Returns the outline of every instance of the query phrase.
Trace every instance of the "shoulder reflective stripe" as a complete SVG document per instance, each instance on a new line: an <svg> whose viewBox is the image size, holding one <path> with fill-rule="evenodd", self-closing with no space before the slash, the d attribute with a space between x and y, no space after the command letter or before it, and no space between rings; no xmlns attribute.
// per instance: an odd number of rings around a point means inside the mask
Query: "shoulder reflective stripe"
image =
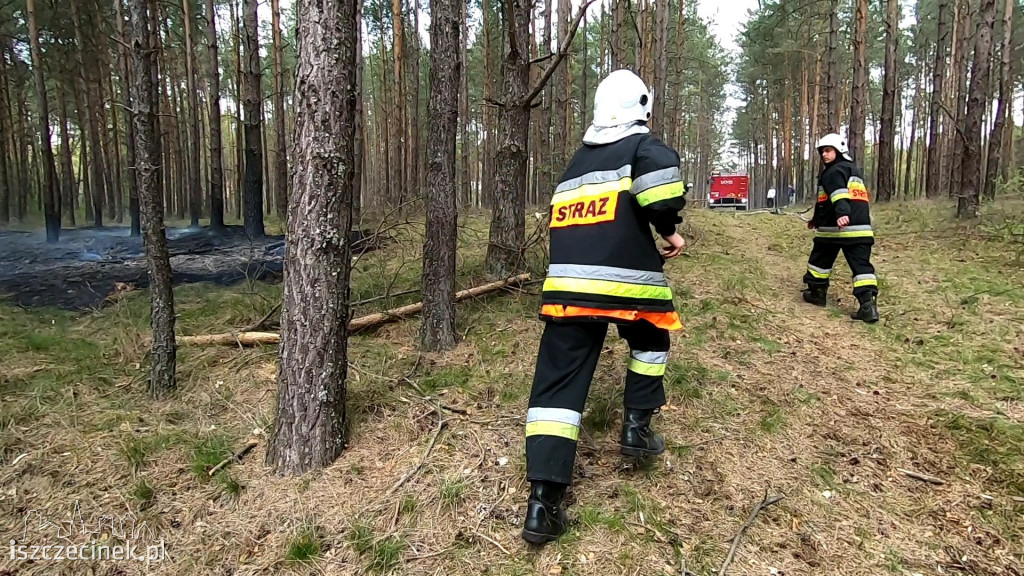
<svg viewBox="0 0 1024 576"><path fill-rule="evenodd" d="M877 286L877 277L873 274L865 274L863 275L858 275L853 278L853 283L854 287L873 286Z"/></svg>
<svg viewBox="0 0 1024 576"><path fill-rule="evenodd" d="M837 202L838 200L845 199L849 200L851 197L849 188L843 188L835 191L830 196L832 202Z"/></svg>
<svg viewBox="0 0 1024 576"><path fill-rule="evenodd" d="M554 194L550 205L554 205L584 198L589 197L616 192L620 192L629 190L632 184L632 180L628 176L618 180L582 185L576 188Z"/></svg>
<svg viewBox="0 0 1024 576"><path fill-rule="evenodd" d="M546 421L559 422L576 426L580 424L582 418L582 414L573 410L558 408L532 407L528 409L527 416L527 422Z"/></svg>
<svg viewBox="0 0 1024 576"><path fill-rule="evenodd" d="M573 441L577 441L579 434L579 427L574 425L557 422L547 421L537 421L527 423L525 429L525 437L538 436L552 436L564 438Z"/></svg>
<svg viewBox="0 0 1024 576"><path fill-rule="evenodd" d="M681 174L678 167L672 167L651 172L637 177L633 180L632 193L636 195L654 187L681 180Z"/></svg>
<svg viewBox="0 0 1024 576"><path fill-rule="evenodd" d="M683 196L685 192L683 183L680 181L651 188L641 193L636 196L638 203L643 207L660 201Z"/></svg>
<svg viewBox="0 0 1024 576"><path fill-rule="evenodd" d="M650 364L666 364L668 357L668 352L650 352L631 350L631 358Z"/></svg>
<svg viewBox="0 0 1024 576"><path fill-rule="evenodd" d="M632 166L627 164L616 170L599 170L587 173L577 177L560 182L556 188L555 193L560 193L576 189L582 186L617 181L632 176Z"/></svg>
<svg viewBox="0 0 1024 576"><path fill-rule="evenodd" d="M668 286L664 273L602 266L567 264L550 264L548 271L548 276L557 277L604 280L619 282L664 286Z"/></svg>
<svg viewBox="0 0 1024 576"><path fill-rule="evenodd" d="M572 292L584 294L592 294L616 297L659 300L672 300L672 290L666 286L649 286L599 280L551 277L546 279L543 286L543 292Z"/></svg>
<svg viewBox="0 0 1024 576"><path fill-rule="evenodd" d="M648 363L631 357L627 366L627 370L640 374L648 376L663 376L666 372L666 363Z"/></svg>

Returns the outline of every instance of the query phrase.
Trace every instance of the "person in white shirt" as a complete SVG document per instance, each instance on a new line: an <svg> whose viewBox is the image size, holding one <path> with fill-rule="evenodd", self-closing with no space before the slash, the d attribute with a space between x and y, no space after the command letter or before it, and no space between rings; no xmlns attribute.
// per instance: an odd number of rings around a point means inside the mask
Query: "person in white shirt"
<svg viewBox="0 0 1024 576"><path fill-rule="evenodd" d="M770 188L767 193L767 207L770 209L774 209L775 205L776 190L774 188Z"/></svg>

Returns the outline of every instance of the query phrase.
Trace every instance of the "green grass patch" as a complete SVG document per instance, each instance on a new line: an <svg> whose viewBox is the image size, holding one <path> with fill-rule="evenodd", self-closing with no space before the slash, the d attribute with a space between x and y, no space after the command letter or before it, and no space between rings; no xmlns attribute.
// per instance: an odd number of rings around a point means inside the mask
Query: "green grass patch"
<svg viewBox="0 0 1024 576"><path fill-rule="evenodd" d="M828 464L815 464L810 469L811 475L823 486L830 489L834 489L836 486L836 476L834 470Z"/></svg>
<svg viewBox="0 0 1024 576"><path fill-rule="evenodd" d="M455 509L465 499L469 486L466 482L460 479L447 479L442 482L439 490L439 494L442 502L449 507Z"/></svg>
<svg viewBox="0 0 1024 576"><path fill-rule="evenodd" d="M775 434L781 431L785 425L786 421L784 412L781 406L773 405L768 408L767 413L760 418L759 426L762 431L768 434Z"/></svg>
<svg viewBox="0 0 1024 576"><path fill-rule="evenodd" d="M311 525L304 525L289 540L285 557L287 562L300 564L312 562L320 556L323 546L323 537L320 530L316 527Z"/></svg>
<svg viewBox="0 0 1024 576"><path fill-rule="evenodd" d="M346 538L353 550L367 563L367 567L371 572L383 574L388 572L395 568L402 560L402 554L408 545L404 537L395 533L383 539L377 537L372 527L367 523L360 521L353 524Z"/></svg>
<svg viewBox="0 0 1024 576"><path fill-rule="evenodd" d="M583 426L588 431L599 434L609 432L615 419L615 414L619 404L615 397L606 392L602 391L590 398L582 420Z"/></svg>
<svg viewBox="0 0 1024 576"><path fill-rule="evenodd" d="M613 512L609 512L597 506L591 505L587 505L580 508L578 515L579 524L588 528L604 527L614 532L624 532L627 528L625 523L625 519L621 514Z"/></svg>
<svg viewBox="0 0 1024 576"><path fill-rule="evenodd" d="M209 479L209 471L233 454L232 442L229 436L219 433L209 435L198 440L193 444L191 470L197 478L204 481Z"/></svg>
<svg viewBox="0 0 1024 576"><path fill-rule="evenodd" d="M131 497L137 504L140 510L144 510L150 507L155 497L155 487L145 478L139 478L136 483L131 492Z"/></svg>
<svg viewBox="0 0 1024 576"><path fill-rule="evenodd" d="M950 433L957 443L958 450L966 463L975 464L988 468L992 473L985 482L1016 497L1024 497L1024 476L1021 472L1024 468L1024 425L1000 416L984 418L974 418L959 413L941 412L936 415L937 422Z"/></svg>

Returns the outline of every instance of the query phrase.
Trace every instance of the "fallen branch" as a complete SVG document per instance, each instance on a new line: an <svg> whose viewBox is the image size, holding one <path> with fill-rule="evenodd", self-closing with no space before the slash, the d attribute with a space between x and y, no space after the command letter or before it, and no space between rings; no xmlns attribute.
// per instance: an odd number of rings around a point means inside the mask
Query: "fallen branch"
<svg viewBox="0 0 1024 576"><path fill-rule="evenodd" d="M947 483L939 478L905 469L897 468L898 471L911 478L935 485L943 485Z"/></svg>
<svg viewBox="0 0 1024 576"><path fill-rule="evenodd" d="M220 334L189 336L178 336L177 341L178 346L241 345L248 346L267 344L279 344L281 334L268 332L230 332ZM418 313L423 309L423 302L352 319L348 326L349 335L363 330L408 317ZM504 288L519 285L530 280L530 274L526 273L504 280L495 282L458 292L455 297L456 302L497 291Z"/></svg>
<svg viewBox="0 0 1024 576"><path fill-rule="evenodd" d="M263 317L258 321L243 330L243 332L252 332L260 330L271 317L281 308L282 304L279 302Z"/></svg>
<svg viewBox="0 0 1024 576"><path fill-rule="evenodd" d="M735 554L743 535L751 527L757 516L762 510L780 501L785 497L782 495L777 495L769 497L766 491L763 499L754 508L751 512L747 520L740 529L734 538L728 554L719 571L717 576L724 576L727 570L734 558Z"/></svg>
<svg viewBox="0 0 1024 576"><path fill-rule="evenodd" d="M385 494L385 498L391 495L420 470L431 453L435 445L440 434L447 425L447 420L444 420L438 408L438 423L433 435L427 447L415 468L409 471L400 478Z"/></svg>
<svg viewBox="0 0 1024 576"><path fill-rule="evenodd" d="M231 461L239 460L243 457L250 451L258 445L258 441L254 440L250 440L246 445L226 459L222 461L209 471L208 476L213 477L218 472L228 465Z"/></svg>

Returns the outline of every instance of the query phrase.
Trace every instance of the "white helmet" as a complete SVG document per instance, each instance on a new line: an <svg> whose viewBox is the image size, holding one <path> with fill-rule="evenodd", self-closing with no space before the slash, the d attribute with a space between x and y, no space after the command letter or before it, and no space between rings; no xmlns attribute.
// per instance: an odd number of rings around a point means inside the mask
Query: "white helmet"
<svg viewBox="0 0 1024 576"><path fill-rule="evenodd" d="M816 148L820 154L823 148L828 147L832 147L847 160L852 162L854 160L850 156L847 141L840 134L832 133L821 138L817 143Z"/></svg>
<svg viewBox="0 0 1024 576"><path fill-rule="evenodd" d="M645 122L649 121L652 114L653 94L637 75L625 68L611 72L598 86L595 93L593 125L599 128L617 126L638 121Z"/></svg>

